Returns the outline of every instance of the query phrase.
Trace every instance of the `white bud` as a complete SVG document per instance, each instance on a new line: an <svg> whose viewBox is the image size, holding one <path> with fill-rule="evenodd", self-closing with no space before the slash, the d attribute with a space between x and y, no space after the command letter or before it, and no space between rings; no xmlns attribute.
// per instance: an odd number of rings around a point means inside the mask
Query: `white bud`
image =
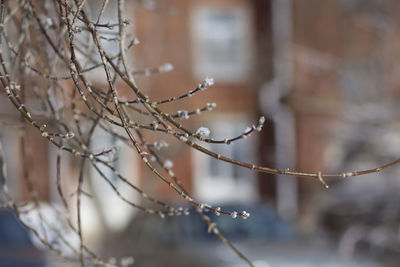
<svg viewBox="0 0 400 267"><path fill-rule="evenodd" d="M166 160L164 163L163 167L169 169L173 167L173 162L170 160Z"/></svg>
<svg viewBox="0 0 400 267"><path fill-rule="evenodd" d="M160 143L159 143L161 147L167 147L170 145L168 143L164 141L160 141Z"/></svg>
<svg viewBox="0 0 400 267"><path fill-rule="evenodd" d="M262 115L259 119L259 124L264 124L265 122L265 117L263 116Z"/></svg>
<svg viewBox="0 0 400 267"><path fill-rule="evenodd" d="M209 128L205 127L201 126L203 127L199 127L196 132L196 135L199 135L201 137L205 137L205 138L209 137L210 133L210 132Z"/></svg>
<svg viewBox="0 0 400 267"><path fill-rule="evenodd" d="M248 213L245 211L243 211L241 216L242 216L243 219L247 219L250 215L250 213Z"/></svg>
<svg viewBox="0 0 400 267"><path fill-rule="evenodd" d="M346 172L348 173L343 173L342 176L344 178L353 176L353 173L351 172Z"/></svg>
<svg viewBox="0 0 400 267"><path fill-rule="evenodd" d="M73 132L69 132L64 136L68 139L72 139L74 137L74 133Z"/></svg>
<svg viewBox="0 0 400 267"><path fill-rule="evenodd" d="M221 216L220 215L221 208L219 207L217 207L215 213L217 216Z"/></svg>
<svg viewBox="0 0 400 267"><path fill-rule="evenodd" d="M204 81L205 85L208 86L212 86L214 83L214 79L211 77L209 77L207 76Z"/></svg>
<svg viewBox="0 0 400 267"><path fill-rule="evenodd" d="M121 266L123 267L127 267L133 264L134 262L134 258L132 257L125 257L121 259Z"/></svg>
<svg viewBox="0 0 400 267"><path fill-rule="evenodd" d="M188 111L184 110L178 110L177 114L179 118L184 119L189 119L189 116Z"/></svg>
<svg viewBox="0 0 400 267"><path fill-rule="evenodd" d="M160 66L159 66L158 70L161 72L168 72L173 70L174 69L173 65L169 63L166 63L164 64Z"/></svg>
<svg viewBox="0 0 400 267"><path fill-rule="evenodd" d="M188 140L188 138L184 136L180 136L179 139L179 140L183 142L187 142Z"/></svg>
<svg viewBox="0 0 400 267"><path fill-rule="evenodd" d="M237 212L235 211L231 213L231 216L234 220L237 216Z"/></svg>
<svg viewBox="0 0 400 267"><path fill-rule="evenodd" d="M132 45L138 45L140 43L139 39L135 37L132 41Z"/></svg>
<svg viewBox="0 0 400 267"><path fill-rule="evenodd" d="M206 109L210 111L211 110L215 107L216 107L216 103L207 103L206 105Z"/></svg>

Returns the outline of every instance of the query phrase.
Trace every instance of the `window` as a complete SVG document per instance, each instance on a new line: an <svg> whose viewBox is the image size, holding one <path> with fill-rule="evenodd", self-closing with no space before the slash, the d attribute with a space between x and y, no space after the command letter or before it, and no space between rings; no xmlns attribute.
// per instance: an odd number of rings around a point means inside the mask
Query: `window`
<svg viewBox="0 0 400 267"><path fill-rule="evenodd" d="M247 80L251 69L252 33L250 9L246 6L226 6L218 8L208 7L197 7L193 10L192 17L193 66L193 71L196 78L202 79L208 75L210 75L223 82L241 82Z"/></svg>
<svg viewBox="0 0 400 267"><path fill-rule="evenodd" d="M224 162L216 160L197 151L194 151L193 159L194 173L194 192L199 199L210 203L217 202L231 202L240 201L241 203L255 201L257 197L256 180L255 172L241 167ZM255 138L253 136L246 139L241 139L228 145L222 144L203 145L208 149L221 155L245 162L255 162ZM244 117L237 116L233 117L218 115L214 124L210 126L211 132L211 137L215 139L229 137L234 137L242 134L248 125L249 120L245 120Z"/></svg>
<svg viewBox="0 0 400 267"><path fill-rule="evenodd" d="M129 204L126 203L117 196L111 187L92 166L90 167L91 181L89 184L84 184L84 189L87 188L91 190L93 194L98 196L98 204L100 208L98 212L102 213L107 213L107 216L103 215L102 217L109 228L114 230L125 227L137 210L132 208ZM120 148L117 153L118 160L111 164L121 175L128 179L131 184L138 184L138 177L137 156L135 152L126 145L120 143L115 137L99 129L95 131L92 147L93 151L101 151L105 148L109 148L115 144L117 144ZM107 177L122 195L133 202L138 203L140 195L120 179L108 168L101 164L97 164L98 167Z"/></svg>

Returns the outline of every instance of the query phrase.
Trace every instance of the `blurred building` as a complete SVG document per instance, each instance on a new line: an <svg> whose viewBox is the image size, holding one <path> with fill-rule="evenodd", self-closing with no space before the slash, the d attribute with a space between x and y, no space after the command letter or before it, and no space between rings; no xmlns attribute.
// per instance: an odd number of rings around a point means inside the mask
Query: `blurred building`
<svg viewBox="0 0 400 267"><path fill-rule="evenodd" d="M149 77L137 77L139 83L155 99L165 99L193 89L207 76L215 78L215 84L205 92L201 92L188 99L162 107L168 110L192 110L203 107L208 103L216 102L217 107L211 111L202 113L201 116L192 116L190 120L180 120L181 123L194 131L201 126L211 129L211 138L222 139L238 136L248 127L257 123L259 114L258 103L258 93L261 83L259 73L270 72L270 66L260 59L268 58L270 52L269 35L260 32L270 30L264 24L270 16L269 4L262 1L170 1L159 6L157 13L144 9L135 10L134 22L137 27L137 34L143 44L136 48L137 59L134 64L140 69L149 66L156 66L167 61L174 65L174 70L168 74ZM197 198L209 203L238 202L255 202L260 196L257 174L232 165L217 161L196 151L172 141L167 156L174 160L174 171L177 175ZM255 135L245 140L241 140L228 145L209 145L205 143L204 146L220 154L240 160L249 162L257 160L259 138ZM167 185L160 183L156 186L162 191L165 197L177 199ZM258 49L267 52L259 56ZM264 38L262 47L258 40ZM260 63L264 64L263 69L259 68Z"/></svg>
<svg viewBox="0 0 400 267"><path fill-rule="evenodd" d="M159 19L146 22L148 34L138 32L139 36L147 36L145 51L137 52L146 57L146 64L152 59L174 63L175 71L164 76L143 82L159 96L161 88L170 88L166 92L168 96L176 90L175 81L179 81L185 88L190 88L205 76L209 75L215 78L217 84L204 94L193 99L194 107L206 98L218 104L217 109L201 117L216 136L231 136L245 128L261 113L267 117L267 122L261 134L229 146L211 146L213 150L240 160L251 161L256 153L258 164L283 169L287 168L310 172L331 172L355 170L374 167L394 159L400 152L392 144L398 144L398 113L395 102L399 94L399 86L397 62L399 51L395 45L399 35L399 25L395 18L399 7L396 2L362 1L226 1L212 2L202 1L170 2L176 9L176 13L167 19L160 14ZM192 157L191 168L180 168L177 160L177 170L183 178L192 177L187 182L192 191L206 201L272 201L284 218L293 219L298 216L312 219L321 207L315 203L315 196L324 195L328 198L342 187L359 187L362 180L370 179L384 187L389 186L371 175L366 178L356 178L351 181L328 181L331 185L331 193L315 180L262 174L256 174L258 180L252 180L253 173L238 171L235 167L204 157L199 158L193 151L183 157ZM200 117L191 127L204 126ZM389 180L395 180L388 170L385 176ZM138 15L137 21L145 21Z"/></svg>
<svg viewBox="0 0 400 267"><path fill-rule="evenodd" d="M141 70L168 62L174 64L174 70L168 73L137 77L138 85L146 91L152 99L160 100L185 93L193 89L207 76L215 78L215 85L189 99L164 105L165 111L192 110L216 101L217 109L181 123L194 131L201 126L211 129L211 136L217 139L236 136L257 121L259 115L265 115L267 120L262 133L228 145L204 145L209 149L235 159L281 169L289 168L309 172L325 172L371 168L396 158L400 153L399 110L396 104L400 96L399 61L400 21L396 18L400 8L398 1L352 0L300 1L282 0L258 1L240 0L207 1L193 0L172 0L168 1L139 1L129 4L135 34L141 43L135 47L131 63L134 69ZM300 216L315 223L314 216L322 208L317 198L327 199L335 195L341 187L370 191L383 186L382 190L399 187L398 171L385 172L385 176L369 176L370 186L365 187L364 178L356 178L346 181L330 181L332 194L325 190L318 181L255 173L212 159L166 138L170 145L162 155L175 161L173 170L187 188L201 201L211 203L268 201L274 203L282 216L290 220ZM56 199L56 189L51 180L55 178L54 160L56 151L37 132L30 129L27 134L30 141L27 147L29 157L26 162L43 200ZM179 198L170 188L147 172L135 155L120 157L121 172L129 174L133 182L163 199L174 201ZM18 127L2 129L2 141L13 156L7 157L11 186L24 199L23 175L18 167L21 162L18 155ZM93 187L97 194L108 195L106 202L95 204L111 212L116 204L110 200L114 192L98 184ZM1 117L10 122L18 121L18 117L3 94L1 98ZM75 163L64 158L63 172L65 176L76 176ZM98 137L100 148L116 141ZM121 218L127 214L124 209L119 215L102 217ZM121 149L121 154L130 153Z"/></svg>
<svg viewBox="0 0 400 267"><path fill-rule="evenodd" d="M288 136L281 144L290 144L291 150L284 150L283 160L279 161L279 152L276 153L277 166L284 169L285 159L293 160L286 167L309 172L333 172L368 169L376 167L396 159L400 153L397 145L399 141L399 111L396 105L400 93L398 74L399 48L392 44L398 43L400 29L396 14L400 8L396 1L333 1L284 1L286 5L279 1L274 1L273 30L274 57L281 61L274 65L275 74L272 82L265 85L263 102L268 104L268 98L274 90L286 92L280 95L284 113L292 118L294 136ZM321 208L324 199L343 199L343 194L357 203L366 200L361 196L365 193L384 196L392 188L399 188L398 170L392 169L382 173L351 179L347 181L331 180L331 190L326 191L318 182L308 179L300 179L296 187L292 178L282 178L289 180L278 185L278 206L285 214L295 213L295 202L286 201L293 195L297 195L298 207L302 216L315 215ZM290 14L286 27L279 14ZM278 142L281 135L275 136Z"/></svg>

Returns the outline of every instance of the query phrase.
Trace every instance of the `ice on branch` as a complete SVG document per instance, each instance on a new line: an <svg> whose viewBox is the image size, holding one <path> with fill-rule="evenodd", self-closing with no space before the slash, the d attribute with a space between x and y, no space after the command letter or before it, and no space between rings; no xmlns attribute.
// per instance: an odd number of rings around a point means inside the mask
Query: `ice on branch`
<svg viewBox="0 0 400 267"><path fill-rule="evenodd" d="M169 63L166 63L158 67L159 72L168 72L173 70L174 69L173 65Z"/></svg>
<svg viewBox="0 0 400 267"><path fill-rule="evenodd" d="M139 39L135 37L135 38L132 39L131 44L132 45L138 45L140 43Z"/></svg>
<svg viewBox="0 0 400 267"><path fill-rule="evenodd" d="M184 110L181 110L177 111L177 114L180 119L189 119L189 116L188 111Z"/></svg>
<svg viewBox="0 0 400 267"><path fill-rule="evenodd" d="M265 117L263 116L261 116L259 120L258 125L257 124L256 130L260 132L261 131L263 126L265 122Z"/></svg>
<svg viewBox="0 0 400 267"><path fill-rule="evenodd" d="M202 212L205 206L203 203L199 203L198 207L197 211L198 209L198 212Z"/></svg>
<svg viewBox="0 0 400 267"><path fill-rule="evenodd" d="M245 211L243 211L241 215L241 216L243 219L247 219L250 215L251 214Z"/></svg>
<svg viewBox="0 0 400 267"><path fill-rule="evenodd" d="M170 160L166 160L163 165L163 167L169 169L173 167L173 162Z"/></svg>
<svg viewBox="0 0 400 267"><path fill-rule="evenodd" d="M20 90L21 88L21 86L20 85L15 83L16 82L10 82L10 86L11 90Z"/></svg>
<svg viewBox="0 0 400 267"><path fill-rule="evenodd" d="M204 81L205 85L208 86L212 86L214 83L214 79L211 77L209 77L207 76Z"/></svg>
<svg viewBox="0 0 400 267"><path fill-rule="evenodd" d="M197 135L203 138L208 138L211 132L210 132L209 128L205 127L199 127L196 132L196 136Z"/></svg>
<svg viewBox="0 0 400 267"><path fill-rule="evenodd" d="M206 109L209 111L216 107L216 103L207 103L206 105Z"/></svg>
<svg viewBox="0 0 400 267"><path fill-rule="evenodd" d="M70 139L74 138L75 134L73 132L69 132L64 136L68 139Z"/></svg>
<svg viewBox="0 0 400 267"><path fill-rule="evenodd" d="M47 17L45 20L44 24L46 29L47 29L53 26L54 23L53 22L52 18Z"/></svg>
<svg viewBox="0 0 400 267"><path fill-rule="evenodd" d="M231 213L231 216L234 220L237 216L237 212L235 211Z"/></svg>
<svg viewBox="0 0 400 267"><path fill-rule="evenodd" d="M43 15L39 15L39 17L43 26L44 26L44 29L47 30L53 26L54 24L53 19L49 17Z"/></svg>
<svg viewBox="0 0 400 267"><path fill-rule="evenodd" d="M168 147L168 143L167 143L164 141L156 142L158 141L154 142L154 147L158 150L159 150L164 147Z"/></svg>
<svg viewBox="0 0 400 267"><path fill-rule="evenodd" d="M219 207L217 207L215 211L216 216L220 216L221 212L220 214L221 211L221 208Z"/></svg>
<svg viewBox="0 0 400 267"><path fill-rule="evenodd" d="M123 267L127 267L133 264L134 262L134 258L132 257L123 257L120 262L121 262L121 266Z"/></svg>
<svg viewBox="0 0 400 267"><path fill-rule="evenodd" d="M201 84L200 83L198 87L200 90L204 90L207 89L208 86L212 86L214 83L214 79L212 77L208 77L208 75Z"/></svg>

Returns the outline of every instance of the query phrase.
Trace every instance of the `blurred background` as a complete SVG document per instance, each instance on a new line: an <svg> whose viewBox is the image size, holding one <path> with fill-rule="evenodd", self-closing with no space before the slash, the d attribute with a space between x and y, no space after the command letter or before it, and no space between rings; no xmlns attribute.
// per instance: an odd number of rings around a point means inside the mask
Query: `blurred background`
<svg viewBox="0 0 400 267"><path fill-rule="evenodd" d="M392 0L224 0L214 1L186 0L128 1L126 12L134 26L132 31L141 43L133 48L131 64L136 70L157 66L165 62L173 64L174 70L168 73L137 77L138 85L156 101L182 94L194 88L207 76L215 78L215 85L187 100L168 104L164 110L192 110L212 102L218 103L214 110L181 123L194 130L202 126L210 128L212 138L221 139L237 136L264 115L267 119L262 132L228 145L204 145L211 150L235 159L264 166L308 172L344 172L375 168L400 157L400 109L397 103L400 97L400 2ZM252 215L246 220L211 215L223 233L258 266L400 266L400 168L394 167L380 173L344 179L327 179L329 190L314 179L290 177L257 173L218 161L166 138L169 145L161 154L174 162L173 170L197 200L229 210L246 210ZM207 231L207 227L194 212L188 216L162 219L134 210L119 201L106 184L96 182L87 189L95 196L101 196L97 202L87 198L83 207L86 238L99 254L116 262L123 259L128 266L133 260L133 266L245 266L239 258ZM29 137L31 173L43 202L60 203L54 183L56 150L32 130ZM131 177L131 181L160 199L178 205L185 205L169 187L154 178L131 151L121 148L117 169ZM14 194L22 201L26 192L18 166L18 139L15 135L16 128L1 126L0 136L6 155L9 180ZM18 244L29 248L32 243L10 213L3 210L0 215L0 247L13 251ZM41 255L28 256L27 265L9 265L10 256L0 254L0 266L62 266L56 259L40 261ZM1 93L0 118L7 121L18 115ZM62 162L64 177L77 176L77 162L65 157ZM98 145L114 144L115 140L99 134ZM111 3L110 13L105 13L104 21L116 21ZM96 173L87 167L87 180L97 181ZM1 232L22 233L16 241ZM131 199L145 202L137 194L133 193ZM90 0L90 4L95 8L101 1ZM110 45L107 49L119 49Z"/></svg>

